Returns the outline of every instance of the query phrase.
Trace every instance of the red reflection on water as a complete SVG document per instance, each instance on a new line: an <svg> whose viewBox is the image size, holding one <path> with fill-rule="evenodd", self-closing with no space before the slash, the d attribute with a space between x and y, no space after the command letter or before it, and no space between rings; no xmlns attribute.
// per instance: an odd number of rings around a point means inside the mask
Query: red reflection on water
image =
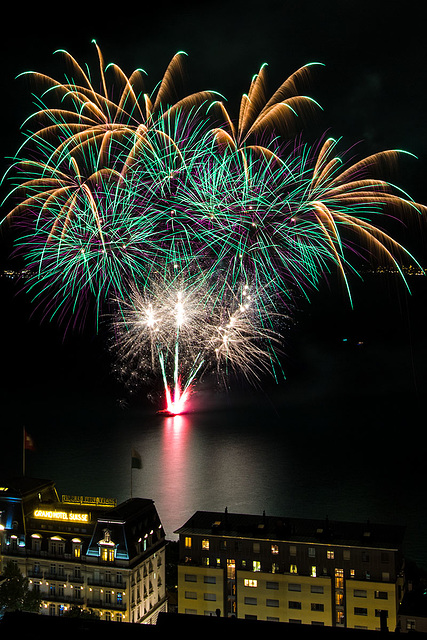
<svg viewBox="0 0 427 640"><path fill-rule="evenodd" d="M162 446L160 456L159 476L162 496L162 507L165 513L182 513L184 519L187 515L188 505L191 501L189 487L191 474L189 474L191 467L191 446L189 446L189 438L191 431L190 417L184 415L165 417L162 433ZM168 536L174 532L167 532Z"/></svg>

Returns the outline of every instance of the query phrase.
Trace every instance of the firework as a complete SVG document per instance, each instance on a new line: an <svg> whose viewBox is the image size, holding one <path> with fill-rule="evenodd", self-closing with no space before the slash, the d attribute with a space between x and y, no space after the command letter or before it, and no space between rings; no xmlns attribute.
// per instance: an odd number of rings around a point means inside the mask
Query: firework
<svg viewBox="0 0 427 640"><path fill-rule="evenodd" d="M332 270L339 270L350 294L349 275L355 270L353 257L369 259L375 254L399 267L404 258L415 259L379 225L390 216L425 214L425 207L413 202L409 196L376 174L385 161L392 162L403 152L385 151L353 163L337 150L339 141L329 138L312 147L294 137L295 125L320 105L302 91L315 63L297 69L268 99L266 89L266 65L253 77L248 94L243 94L236 122L216 91L202 91L179 98L177 86L182 74L183 52L174 55L156 89L149 95L145 89L145 72L139 69L128 76L116 65L105 65L98 45L99 90L90 74L69 54L61 51L72 68L64 83L39 73L29 74L45 88L37 101L37 111L25 122L26 136L6 177L13 182L8 198L18 200L5 218L19 229L17 247L33 276L26 281L29 290L47 317L83 325L94 301L96 322L115 307L114 326L119 361L125 370L142 376L151 371L161 378L169 412L176 413L183 409L195 382L206 371L215 369L221 379L236 371L256 380L266 369L277 372L280 338L277 326L287 321L295 294L308 296Z"/></svg>
<svg viewBox="0 0 427 640"><path fill-rule="evenodd" d="M229 286L218 299L217 286L208 286L209 276L186 281L172 274L170 279L162 277L152 278L150 291L131 286L128 303L117 299L118 309L112 324L114 331L113 347L120 366L125 373L143 379L147 373L156 375L162 379L166 408L169 413L181 413L191 393L194 380L203 373L215 370L223 380L227 380L231 371L245 374L251 381L258 380L260 373L279 367L275 348L280 344L280 336L272 327L273 317L265 311L263 320L255 298L259 294L246 283L242 284L233 291Z"/></svg>

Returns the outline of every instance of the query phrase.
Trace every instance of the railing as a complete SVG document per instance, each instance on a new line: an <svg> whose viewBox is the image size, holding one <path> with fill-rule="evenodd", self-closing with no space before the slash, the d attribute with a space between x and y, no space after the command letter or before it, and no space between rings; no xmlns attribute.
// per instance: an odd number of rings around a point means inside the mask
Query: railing
<svg viewBox="0 0 427 640"><path fill-rule="evenodd" d="M116 589L120 589L124 590L128 587L126 581L108 580L105 578L97 578L97 579L89 577L87 580L87 584L90 586L111 587Z"/></svg>

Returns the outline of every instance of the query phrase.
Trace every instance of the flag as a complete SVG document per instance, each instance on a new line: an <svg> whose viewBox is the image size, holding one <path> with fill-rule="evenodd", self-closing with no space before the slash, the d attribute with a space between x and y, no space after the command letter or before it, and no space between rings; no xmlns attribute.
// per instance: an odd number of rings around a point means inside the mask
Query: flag
<svg viewBox="0 0 427 640"><path fill-rule="evenodd" d="M34 451L35 447L34 442L30 434L24 428L24 449Z"/></svg>
<svg viewBox="0 0 427 640"><path fill-rule="evenodd" d="M142 467L142 460L140 454L134 449L132 450L131 461L131 468L141 469Z"/></svg>

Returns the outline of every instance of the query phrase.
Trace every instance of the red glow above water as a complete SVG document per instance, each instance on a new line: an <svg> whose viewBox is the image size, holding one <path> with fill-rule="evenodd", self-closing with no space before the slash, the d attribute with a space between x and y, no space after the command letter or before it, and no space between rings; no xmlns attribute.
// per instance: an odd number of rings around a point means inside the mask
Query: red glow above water
<svg viewBox="0 0 427 640"><path fill-rule="evenodd" d="M165 390L166 400L166 407L165 411L172 415L178 415L184 412L190 393L189 387L183 393L181 390L180 381L178 381L175 387L173 395L168 385Z"/></svg>

